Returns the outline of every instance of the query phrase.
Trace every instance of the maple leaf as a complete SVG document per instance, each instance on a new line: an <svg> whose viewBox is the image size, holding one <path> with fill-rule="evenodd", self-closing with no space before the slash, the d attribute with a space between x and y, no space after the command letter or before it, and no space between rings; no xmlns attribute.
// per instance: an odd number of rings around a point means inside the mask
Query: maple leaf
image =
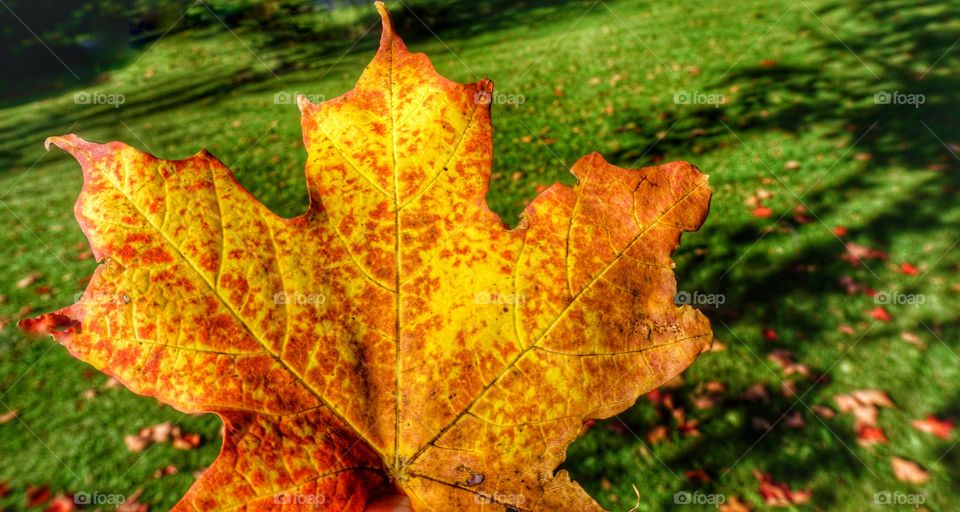
<svg viewBox="0 0 960 512"><path fill-rule="evenodd" d="M759 484L759 491L764 500L764 503L773 507L786 507L792 505L800 505L809 502L812 496L812 492L808 490L793 490L787 483L776 482L770 474L754 469L753 473Z"/></svg>
<svg viewBox="0 0 960 512"><path fill-rule="evenodd" d="M509 230L486 205L492 158L489 79L461 86L438 75L426 55L410 53L394 31L384 4L377 3L384 25L379 51L350 93L317 105L298 97L308 158L305 176L311 201L306 213L290 220L276 216L244 190L218 160L205 151L181 161L164 161L120 143L93 144L71 134L48 141L71 153L83 167L84 185L74 211L100 264L78 304L22 323L26 330L49 331L76 356L112 376L136 393L156 397L184 412L215 412L226 424L222 453L177 506L177 510L312 508L359 512L374 495L393 490L410 496L415 510L474 510L488 506L526 510L599 510L599 506L558 466L588 420L611 417L683 370L711 343L710 322L694 308L675 306L676 283L670 258L683 231L697 230L707 214L710 192L706 177L686 162L636 170L619 169L593 153L573 165L577 187L549 186L525 209L520 226Z"/></svg>
<svg viewBox="0 0 960 512"><path fill-rule="evenodd" d="M920 465L913 461L901 457L893 456L890 460L893 472L896 479L900 481L916 485L921 485L927 483L931 477L928 471L924 470Z"/></svg>
<svg viewBox="0 0 960 512"><path fill-rule="evenodd" d="M931 434L942 439L950 439L952 436L952 432L955 426L955 422L951 420L942 420L933 415L928 415L926 418L912 421L912 426L917 430Z"/></svg>

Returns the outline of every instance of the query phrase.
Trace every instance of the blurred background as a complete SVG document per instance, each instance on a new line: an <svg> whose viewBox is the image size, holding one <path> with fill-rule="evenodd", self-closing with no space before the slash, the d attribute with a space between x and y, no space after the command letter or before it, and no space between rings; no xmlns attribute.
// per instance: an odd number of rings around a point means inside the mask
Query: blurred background
<svg viewBox="0 0 960 512"><path fill-rule="evenodd" d="M713 320L717 342L685 374L615 418L596 423L569 450L565 467L608 510L716 509L884 510L892 506L955 511L960 494L960 452L955 422L960 415L959 212L960 3L922 0L708 0L664 2L637 0L506 1L396 0L388 2L399 31L413 51L428 52L441 74L461 82L494 79L495 168L488 201L510 224L539 189L556 181L573 184L568 169L577 158L595 150L623 168L687 159L710 175L715 200L703 230L685 236L677 255L678 301L697 305ZM93 141L121 140L166 159L184 158L205 147L232 168L241 183L279 214L293 216L306 209L303 150L295 94L320 102L350 89L376 49L380 23L370 1L244 0L0 0L0 451L0 510L86 509L165 510L172 506L219 451L219 420L212 416L189 416L128 392L46 339L29 339L16 329L17 319L71 304L96 266L71 212L82 181L78 165L63 152L42 150L45 137L73 132Z"/></svg>

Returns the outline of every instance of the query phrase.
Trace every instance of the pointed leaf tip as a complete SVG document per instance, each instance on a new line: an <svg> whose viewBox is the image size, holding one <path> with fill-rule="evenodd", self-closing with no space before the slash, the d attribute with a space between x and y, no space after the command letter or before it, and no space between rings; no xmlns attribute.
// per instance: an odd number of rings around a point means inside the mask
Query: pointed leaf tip
<svg viewBox="0 0 960 512"><path fill-rule="evenodd" d="M53 144L62 150L74 155L76 150L92 144L87 141L74 134L64 134L66 135L49 137L46 139L44 144L45 150L49 151Z"/></svg>
<svg viewBox="0 0 960 512"><path fill-rule="evenodd" d="M310 106L314 105L307 97L299 93L296 97L296 101L299 111L302 113Z"/></svg>
<svg viewBox="0 0 960 512"><path fill-rule="evenodd" d="M384 2L378 0L375 4L377 10L381 17L382 23L382 28L381 45L386 44L395 37L394 27L390 16L389 11Z"/></svg>

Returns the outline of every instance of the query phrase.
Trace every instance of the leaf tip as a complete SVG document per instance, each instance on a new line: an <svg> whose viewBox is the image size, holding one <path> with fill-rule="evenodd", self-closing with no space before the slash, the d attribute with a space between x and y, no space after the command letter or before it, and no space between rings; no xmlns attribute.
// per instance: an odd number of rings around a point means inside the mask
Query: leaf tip
<svg viewBox="0 0 960 512"><path fill-rule="evenodd" d="M92 144L85 140L74 134L65 134L67 135L49 137L45 140L44 145L46 151L50 151L51 146L56 146L62 150L75 156L77 151L85 147L91 146Z"/></svg>
<svg viewBox="0 0 960 512"><path fill-rule="evenodd" d="M18 321L17 325L20 330L25 333L38 336L51 335L58 340L63 336L80 330L80 322L73 318L67 313L70 308L65 309L57 312L42 315L32 318L24 318Z"/></svg>
<svg viewBox="0 0 960 512"><path fill-rule="evenodd" d="M479 89L488 93L492 93L494 89L494 82L490 79L485 77L478 82Z"/></svg>
<svg viewBox="0 0 960 512"><path fill-rule="evenodd" d="M299 94L296 97L296 101L298 108L301 113L304 113L307 108L314 105L305 95Z"/></svg>
<svg viewBox="0 0 960 512"><path fill-rule="evenodd" d="M380 0L375 2L376 8L381 17L382 23L382 41L388 41L393 38L394 34L393 26L389 11L384 2Z"/></svg>

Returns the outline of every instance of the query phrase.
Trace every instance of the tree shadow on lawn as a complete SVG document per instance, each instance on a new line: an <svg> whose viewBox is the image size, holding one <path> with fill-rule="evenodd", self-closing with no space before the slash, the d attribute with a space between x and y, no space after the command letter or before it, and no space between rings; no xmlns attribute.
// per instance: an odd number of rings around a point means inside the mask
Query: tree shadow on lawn
<svg viewBox="0 0 960 512"><path fill-rule="evenodd" d="M122 116L112 105L39 105L29 117L0 127L0 160L6 168L31 165L36 159L35 150L21 142L37 134L54 134L71 120L88 132L117 126L120 119L133 119L231 95L241 88L246 92L272 94L293 88L286 83L287 74L312 69L327 71L346 56L375 53L380 36L379 15L369 4L349 8L361 10L353 21L339 22L327 13L303 9L312 2L298 0L287 3L281 11L268 15L257 13L193 9L188 17L165 16L166 24L154 21L157 27L116 46L132 46L140 49L139 59L163 39L178 37L210 38L229 29L256 57L256 63L250 68L156 79L141 87L109 91L125 95ZM411 47L421 40L470 40L464 36L491 32L519 23L535 12L540 23L556 22L580 12L568 9L573 5L586 4L585 0L563 0L516 2L500 0L479 4L448 0L407 1L394 7L394 24ZM57 46L56 51L81 77L55 78L69 71L51 55L37 56L34 60L41 63L53 62L50 67L31 71L13 62L17 89L32 90L34 81L61 84L53 88L45 87L18 100L35 99L36 94L53 95L81 87L96 89L102 73L127 63L129 59L119 52L103 56L96 62L73 55L85 50L78 44ZM4 94L7 100L15 100L21 96Z"/></svg>
<svg viewBox="0 0 960 512"><path fill-rule="evenodd" d="M862 304L864 320L843 344L849 349L870 328L863 344L868 347L879 339L900 337L894 324L870 321L867 312L878 305L861 291L849 297L840 280L851 276L862 286L891 292L898 285L884 261L865 261L856 268L840 258L850 240L881 249L923 235L941 235L958 222L956 190L960 184L956 142L960 101L956 77L941 71L957 64L960 52L950 53L958 37L943 21L960 17L960 6L928 1L910 3L862 1L835 4L819 11L803 29L816 39L811 60L825 65L760 65L738 69L715 84L716 91L738 90L720 107L683 105L664 120L639 111L621 113L620 127L632 121L639 125L637 144L611 156L611 161L626 165L637 160L654 162L731 147L741 147L745 161L771 160L764 150L747 142L756 134L777 131L793 136L820 129L830 139L858 140L854 149L839 148L834 159L866 155L835 170L829 157L818 183L805 183L799 190L808 211L796 214L785 208L768 220L710 217L701 234L686 237L687 244L677 256L681 290L724 294L722 309L704 312L713 319L716 336L738 352L762 381L772 377L761 367L774 347L793 351L801 362L826 359L813 373L831 371L830 355L840 351L819 341L837 338L844 315L833 312L837 304ZM734 398L708 411L701 421L704 436L668 456L653 448L669 468L704 469L716 479L747 449L751 452L740 464L773 473L774 479L803 490L822 474L845 475L852 480L878 478L858 460L869 457L857 444L850 427L825 419L832 433L801 404L795 406L806 418L806 429L775 428L768 436L750 426L749 417L776 417L796 400L773 393L772 404L761 406ZM757 163L759 175L770 178L768 187L791 206L799 200L776 182L791 172ZM842 42L817 20L833 16L863 20L854 29L841 31ZM814 387L802 401L833 406L829 396L843 391ZM593 490L608 472L587 474L572 460L568 468ZM934 252L925 263L943 268L956 264L958 254ZM826 507L838 500L833 488L817 487L813 503ZM762 341L757 325L776 327L779 339L773 344ZM641 436L657 423L625 420ZM844 217L851 201L864 209L858 220ZM721 420L723 411L748 419L737 426ZM883 180L896 179L905 176L900 192L892 193ZM842 241L825 230L851 224ZM783 448L802 445L805 456L786 456ZM923 94L923 105L896 104L911 100L910 94ZM671 126L677 124L655 145L643 144ZM689 383L675 395L688 397L697 383ZM634 410L644 407L643 401L621 417L643 417ZM754 246L764 226L770 226L763 242ZM770 254L778 241L785 251ZM696 370L693 374L704 378L711 372ZM944 339L954 351L956 338ZM925 290L919 276L915 291ZM721 481L706 486L723 490ZM853 63L840 69L829 63ZM717 368L710 360L697 363ZM617 419L605 423L615 428ZM629 432L625 444L633 444Z"/></svg>

